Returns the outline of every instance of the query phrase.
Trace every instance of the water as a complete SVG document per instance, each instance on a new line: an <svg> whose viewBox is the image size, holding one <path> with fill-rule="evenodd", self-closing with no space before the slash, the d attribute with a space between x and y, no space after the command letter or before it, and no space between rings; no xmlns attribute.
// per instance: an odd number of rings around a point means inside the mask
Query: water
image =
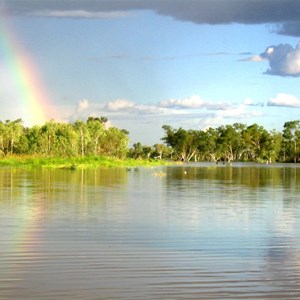
<svg viewBox="0 0 300 300"><path fill-rule="evenodd" d="M157 169L148 168L128 171L124 169L70 170L22 170L0 169L0 299L42 300L47 299L209 299L300 299L300 168L296 165L271 165L237 164L230 166L207 164L191 164Z"/></svg>

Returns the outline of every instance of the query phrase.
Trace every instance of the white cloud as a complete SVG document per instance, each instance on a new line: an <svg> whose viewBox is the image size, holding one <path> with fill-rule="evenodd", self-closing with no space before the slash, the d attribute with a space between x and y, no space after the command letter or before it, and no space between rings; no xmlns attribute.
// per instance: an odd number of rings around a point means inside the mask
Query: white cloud
<svg viewBox="0 0 300 300"><path fill-rule="evenodd" d="M181 99L172 99L164 100L159 103L159 106L165 108L184 108L197 109L202 108L206 106L206 102L203 100L198 96L192 96L187 98Z"/></svg>
<svg viewBox="0 0 300 300"><path fill-rule="evenodd" d="M293 95L289 94L282 93L278 93L275 98L270 99L267 104L268 106L272 106L289 107L300 108L300 99L299 99Z"/></svg>
<svg viewBox="0 0 300 300"><path fill-rule="evenodd" d="M109 102L104 106L104 110L105 110L109 112L124 111L132 110L134 108L135 104L135 103L126 99L116 99L116 100Z"/></svg>
<svg viewBox="0 0 300 300"><path fill-rule="evenodd" d="M73 122L77 120L85 120L89 117L91 116L95 117L98 115L95 113L98 109L97 107L94 103L92 106L87 99L82 99L84 100L81 100L77 103L75 109L73 110L73 114L72 112L67 119L69 120L67 121ZM66 111L70 111L66 108L65 109Z"/></svg>
<svg viewBox="0 0 300 300"><path fill-rule="evenodd" d="M250 98L246 98L243 103L246 105L250 105L249 106L253 105L253 100Z"/></svg>
<svg viewBox="0 0 300 300"><path fill-rule="evenodd" d="M245 103L240 105L230 104L226 102L216 103L204 101L198 95L181 99L169 99L156 104L140 104L127 100L117 100L107 103L101 108L101 112L119 126L127 129L131 132L139 132L141 128L147 127L152 135L154 128L159 133L162 125L167 124L176 128L181 127L189 129L191 128L204 130L210 127L215 127L226 124L230 124L238 121L243 122L250 121L256 118L262 117L263 114L261 110L253 109L253 107L258 105L249 98L245 99Z"/></svg>
<svg viewBox="0 0 300 300"><path fill-rule="evenodd" d="M262 115L261 111L249 110L247 109L247 105L242 104L229 110L218 111L216 114L216 116L220 118L231 119L236 120L247 119L260 116Z"/></svg>
<svg viewBox="0 0 300 300"><path fill-rule="evenodd" d="M298 43L295 48L288 44L282 44L275 46L271 46L266 49L260 56L262 60L268 60L270 68L266 72L266 74L284 76L300 76L300 43Z"/></svg>
<svg viewBox="0 0 300 300"><path fill-rule="evenodd" d="M264 105L264 103L262 102L254 102L251 98L247 97L249 98L244 99L243 104L249 106L259 106L263 107Z"/></svg>
<svg viewBox="0 0 300 300"><path fill-rule="evenodd" d="M192 128L204 130L209 127L215 127L226 124L231 124L240 120L242 122L250 121L256 118L262 117L262 112L253 108L256 104L249 98L245 99L244 103L239 105L233 104L228 104L227 102L215 103L202 100L199 96L186 97L188 98L167 100L154 104L141 104L125 99L118 99L105 103L91 103L85 99L78 102L73 114L69 117L69 121L73 122L78 119L85 120L90 116L97 117L106 116L113 126L126 129L130 132L130 137L137 141L148 143L158 143L162 135L161 125L167 124L176 128L181 127L188 129Z"/></svg>
<svg viewBox="0 0 300 300"><path fill-rule="evenodd" d="M77 105L76 110L77 114L78 113L85 111L89 108L89 103L87 99L82 99L84 100L80 100Z"/></svg>
<svg viewBox="0 0 300 300"><path fill-rule="evenodd" d="M150 104L142 104L136 103L126 99L118 99L114 100L107 103L100 109L105 113L125 116L130 114L130 116L135 115L141 115L146 116L148 115L152 117L153 115L176 114L186 113L183 111L179 111L170 107L160 107L160 105Z"/></svg>
<svg viewBox="0 0 300 300"><path fill-rule="evenodd" d="M46 17L67 18L97 18L106 19L119 18L126 17L130 16L130 13L122 11L110 11L108 12L98 11L76 10L43 10L39 11L36 11L32 13L32 15L37 16Z"/></svg>
<svg viewBox="0 0 300 300"><path fill-rule="evenodd" d="M267 59L265 58L264 58L260 55L256 55L242 59L238 60L240 61L244 61L257 62L265 61Z"/></svg>
<svg viewBox="0 0 300 300"><path fill-rule="evenodd" d="M190 109L200 109L219 110L228 109L231 105L227 103L216 103L204 100L200 97L196 95L193 96L181 99L172 99L164 100L159 103L159 107L165 108Z"/></svg>

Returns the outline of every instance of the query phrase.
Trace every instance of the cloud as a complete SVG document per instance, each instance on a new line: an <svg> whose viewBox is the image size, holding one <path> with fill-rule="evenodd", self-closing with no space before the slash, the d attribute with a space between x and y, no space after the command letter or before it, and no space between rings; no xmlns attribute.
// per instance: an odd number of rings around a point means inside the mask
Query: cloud
<svg viewBox="0 0 300 300"><path fill-rule="evenodd" d="M170 0L168 1L160 1L162 2L160 6L156 8L158 13L171 16L177 19L202 24L229 24L233 23L250 24L277 23L283 23L293 21L298 22L300 9L298 0L274 0L270 1L266 0L253 0L249 1L239 0L201 0L203 1L192 0L188 1L184 0Z"/></svg>
<svg viewBox="0 0 300 300"><path fill-rule="evenodd" d="M178 99L168 99L155 104L142 104L131 101L127 99L118 99L102 104L90 104L88 100L85 99L78 102L75 109L75 114L86 116L96 112L99 114L105 114L109 116L122 116L126 115L130 117L139 115L143 117L164 116L174 116L181 117L193 116L191 117L199 116L203 117L208 116L212 116L216 114L224 116L236 116L247 110L247 106L263 106L263 103L254 103L251 98L246 98L243 103L238 105L233 103L223 102L218 102L216 103L203 100L200 96L194 95L194 96Z"/></svg>
<svg viewBox="0 0 300 300"><path fill-rule="evenodd" d="M126 99L117 99L104 103L93 103L85 99L78 102L71 115L69 116L68 121L73 122L77 120L86 120L90 116L97 117L104 116L108 118L109 124L120 128L124 128L130 132L130 137L136 141L151 143L158 143L162 135L162 125L167 124L176 128L181 127L189 129L191 128L204 130L209 127L215 127L226 124L231 124L239 121L244 123L248 121L251 122L255 119L263 117L263 112L261 108L255 108L258 104L248 98L241 104L223 102L215 103L203 100L199 95L178 99L170 99L152 104L142 104ZM153 140L148 137L153 135Z"/></svg>
<svg viewBox="0 0 300 300"><path fill-rule="evenodd" d="M87 99L82 99L84 100L79 101L76 108L76 112L79 113L85 111L89 108L89 103Z"/></svg>
<svg viewBox="0 0 300 300"><path fill-rule="evenodd" d="M270 75L291 76L300 76L300 44L299 42L295 48L288 44L281 44L277 46L271 46L266 49L265 52L260 55L262 58L268 60L270 68L265 72Z"/></svg>
<svg viewBox="0 0 300 300"><path fill-rule="evenodd" d="M242 104L229 110L218 111L216 115L216 117L223 119L242 120L248 119L261 116L262 114L262 112L261 111L249 110L247 109L247 105Z"/></svg>
<svg viewBox="0 0 300 300"><path fill-rule="evenodd" d="M296 77L300 76L300 41L295 48L289 44L284 44L274 45L267 47L265 51L259 55L256 55L239 61L250 61L254 62L269 61L269 69L266 70L265 74L281 76L289 76Z"/></svg>
<svg viewBox="0 0 300 300"><path fill-rule="evenodd" d="M84 0L86 1L78 0L61 1L45 0L41 1L31 0L14 1L8 0L2 0L2 9L14 14L54 17L101 18L122 17L127 16L127 12L141 10L150 10L162 15L171 17L178 20L191 22L199 24L230 24L234 23L247 24L277 24L276 31L281 34L296 36L300 36L300 20L299 22L300 9L299 0L253 0L249 1L239 0L136 0Z"/></svg>
<svg viewBox="0 0 300 300"><path fill-rule="evenodd" d="M272 106L285 107L300 108L300 99L299 99L293 95L283 93L279 93L276 97L269 100L267 104L267 106Z"/></svg>
<svg viewBox="0 0 300 300"><path fill-rule="evenodd" d="M46 10L44 11L36 11L31 14L34 16L46 17L67 18L94 18L109 19L125 17L131 16L128 12L120 11L103 12L99 11L97 12L82 10Z"/></svg>
<svg viewBox="0 0 300 300"><path fill-rule="evenodd" d="M265 61L266 59L264 58L260 55L256 55L242 59L238 60L240 61L244 61L257 62Z"/></svg>
<svg viewBox="0 0 300 300"><path fill-rule="evenodd" d="M243 103L244 105L249 106L259 106L263 107L264 105L264 103L262 102L255 102L250 98L246 98Z"/></svg>
<svg viewBox="0 0 300 300"><path fill-rule="evenodd" d="M113 122L117 120L124 120L142 123L151 123L155 122L164 123L175 123L184 124L206 119L248 119L248 118L260 116L260 112L246 107L253 106L258 106L258 104L250 103L248 99L245 103L238 105L225 102L215 103L202 100L199 96L195 95L195 96L179 99L169 99L156 104L141 104L125 99L118 99L102 104L91 104L86 100L81 100L77 105L75 111L69 119L73 121L77 119L86 119L90 116L105 116L112 120Z"/></svg>
<svg viewBox="0 0 300 300"><path fill-rule="evenodd" d="M142 104L136 103L126 99L116 99L105 104L101 109L102 112L111 115L117 116L124 118L140 115L139 116L143 115L143 119L144 118L162 115L173 114L171 115L180 114L185 114L185 112L176 110L176 109L160 107L159 105L151 104Z"/></svg>
<svg viewBox="0 0 300 300"><path fill-rule="evenodd" d="M207 101L202 99L199 96L195 95L190 97L182 99L172 99L164 100L159 103L159 107L167 108L184 109L207 109L211 110L228 109L231 105L227 103L216 103Z"/></svg>
<svg viewBox="0 0 300 300"><path fill-rule="evenodd" d="M130 111L134 108L135 104L131 101L124 99L118 99L107 103L104 107L104 110L108 112L125 111Z"/></svg>
<svg viewBox="0 0 300 300"><path fill-rule="evenodd" d="M81 100L77 103L73 113L71 113L67 119L67 121L73 122L77 120L85 120L89 117L91 116L96 117L95 110L98 108L95 108L95 105L90 105L89 101L86 99L82 99L84 100Z"/></svg>
<svg viewBox="0 0 300 300"><path fill-rule="evenodd" d="M282 24L278 26L277 27L277 33L284 35L299 37L300 35L300 22L289 22Z"/></svg>

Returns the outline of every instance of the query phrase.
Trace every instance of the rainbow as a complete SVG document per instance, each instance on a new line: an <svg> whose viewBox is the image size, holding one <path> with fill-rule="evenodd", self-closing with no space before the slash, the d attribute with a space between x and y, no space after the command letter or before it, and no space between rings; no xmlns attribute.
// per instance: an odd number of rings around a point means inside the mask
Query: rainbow
<svg viewBox="0 0 300 300"><path fill-rule="evenodd" d="M13 97L12 101L18 102L13 104L22 108L22 116L20 116L25 123L29 125L39 125L43 124L48 120L55 117L49 100L48 93L44 86L37 68L31 56L23 48L11 26L8 26L8 18L4 17L0 22L0 57L4 58L4 61L8 71L9 78L13 85Z"/></svg>

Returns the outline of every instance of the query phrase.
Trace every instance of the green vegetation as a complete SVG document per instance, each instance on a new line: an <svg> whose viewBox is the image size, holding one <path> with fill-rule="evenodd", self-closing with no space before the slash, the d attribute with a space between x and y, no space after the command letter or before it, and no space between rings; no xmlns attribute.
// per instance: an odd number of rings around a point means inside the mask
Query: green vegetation
<svg viewBox="0 0 300 300"><path fill-rule="evenodd" d="M89 117L86 122L79 120L73 123L60 123L52 120L41 126L34 126L30 128L24 127L21 120L0 122L0 166L24 166L33 167L42 166L68 168L72 169L88 167L110 166L131 167L145 165L154 165L161 164L165 161L228 161L250 161L270 163L275 162L300 162L300 121L285 122L282 132L268 131L263 127L255 124L249 126L240 123L201 130L186 130L182 128L175 129L168 125L163 125L164 133L162 139L164 143L148 146L136 143L130 149L128 145L129 140L127 131L112 127L106 128L107 118L103 117L99 118Z"/></svg>
<svg viewBox="0 0 300 300"><path fill-rule="evenodd" d="M162 126L166 134L162 140L173 149L172 155L174 159L185 161L193 160L212 161L225 161L229 162L234 161L249 161L270 163L275 162L300 162L300 121L292 121L284 123L284 128L282 133L273 130L268 132L264 127L255 124L248 126L244 124L238 123L231 125L221 126L217 128L210 128L207 130L186 130L181 128L175 129L167 125Z"/></svg>
<svg viewBox="0 0 300 300"><path fill-rule="evenodd" d="M70 157L95 155L116 157L117 158L122 158L126 157L128 145L128 132L124 130L120 130L114 127L105 128L106 118L95 118L91 117L85 122L81 121L77 121L73 124L67 123L59 123L52 120L46 123L42 126L35 126L28 128L23 127L21 119L13 121L0 122L0 153L4 157L8 155L28 155L54 157Z"/></svg>
<svg viewBox="0 0 300 300"><path fill-rule="evenodd" d="M68 169L72 170L86 168L109 167L121 167L134 168L143 166L144 167L159 166L157 165L167 164L167 161L149 160L138 160L129 158L121 159L106 157L93 156L65 158L45 157L21 156L8 156L0 160L0 167L22 167L33 168L40 167L57 168Z"/></svg>

